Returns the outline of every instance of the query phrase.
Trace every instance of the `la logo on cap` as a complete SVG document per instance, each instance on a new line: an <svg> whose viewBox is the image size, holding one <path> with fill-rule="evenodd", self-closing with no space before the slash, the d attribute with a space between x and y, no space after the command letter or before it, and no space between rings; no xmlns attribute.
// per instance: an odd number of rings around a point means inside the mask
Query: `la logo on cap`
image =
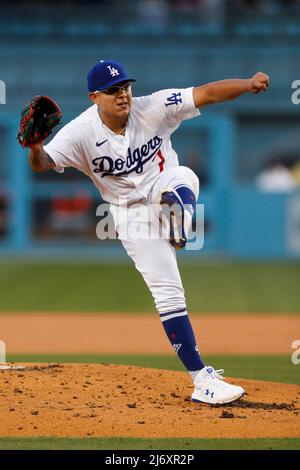
<svg viewBox="0 0 300 470"><path fill-rule="evenodd" d="M93 66L88 73L87 77L88 87L89 92L102 91L110 87L118 84L122 82L134 82L135 80L128 75L124 68L122 64L118 62L110 60L108 61L101 60Z"/></svg>
<svg viewBox="0 0 300 470"><path fill-rule="evenodd" d="M112 77L119 75L119 71L115 68L110 65L106 67L109 69L109 70Z"/></svg>

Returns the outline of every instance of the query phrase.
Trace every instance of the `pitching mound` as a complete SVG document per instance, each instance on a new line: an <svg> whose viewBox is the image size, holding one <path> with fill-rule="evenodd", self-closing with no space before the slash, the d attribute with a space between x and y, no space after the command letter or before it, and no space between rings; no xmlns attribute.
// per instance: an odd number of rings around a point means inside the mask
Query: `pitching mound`
<svg viewBox="0 0 300 470"><path fill-rule="evenodd" d="M139 437L179 437L210 438L300 437L300 386L238 379L229 379L233 383L239 384L246 389L247 395L235 403L223 406L213 406L192 403L190 398L193 388L187 373L151 369L138 367L100 364L24 364L24 370L0 370L0 407L1 411L0 436L94 436L103 437L116 436Z"/></svg>

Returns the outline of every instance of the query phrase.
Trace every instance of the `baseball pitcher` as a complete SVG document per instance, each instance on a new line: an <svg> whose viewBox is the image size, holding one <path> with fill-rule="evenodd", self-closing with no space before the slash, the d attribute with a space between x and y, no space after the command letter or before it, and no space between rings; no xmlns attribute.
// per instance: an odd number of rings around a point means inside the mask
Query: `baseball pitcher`
<svg viewBox="0 0 300 470"><path fill-rule="evenodd" d="M126 72L122 64L111 60L101 60L92 67L87 76L88 91L92 106L62 128L48 144L43 147L43 141L60 120L61 114L57 104L47 97L37 97L23 110L18 138L22 147L30 147L29 162L33 171L44 172L53 169L61 174L66 167L73 167L87 175L99 190L104 200L109 202L117 233L125 249L134 262L137 269L142 275L152 294L165 331L175 351L189 373L195 386L192 396L192 401L213 404L225 404L240 398L244 393L244 388L227 383L221 375L224 371L206 365L200 355L187 311L183 287L176 260L176 250L184 247L188 239L188 234L199 193L199 182L195 173L187 167L179 165L178 157L171 144L170 137L183 121L200 115L200 108L223 101L234 99L247 92L257 93L268 90L269 78L266 74L259 72L249 79L229 79L183 89L165 89L143 97L132 97L132 84L135 80ZM147 227L154 225L167 227L168 236L135 236L141 224ZM160 208L150 218L144 217L142 210L151 206Z"/></svg>

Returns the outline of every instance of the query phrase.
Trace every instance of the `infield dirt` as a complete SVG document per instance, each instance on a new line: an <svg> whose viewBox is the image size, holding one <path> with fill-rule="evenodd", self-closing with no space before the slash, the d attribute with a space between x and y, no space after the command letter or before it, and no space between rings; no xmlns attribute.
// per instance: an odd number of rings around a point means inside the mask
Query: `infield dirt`
<svg viewBox="0 0 300 470"><path fill-rule="evenodd" d="M1 339L6 342L8 354L39 354L43 353L64 354L174 354L157 314L128 314L120 313L82 314L36 313L32 314L24 313L2 313L0 317L1 327ZM190 315L201 354L292 354L291 346L300 330L300 315L250 315L244 314L238 315L200 315L194 314Z"/></svg>
<svg viewBox="0 0 300 470"><path fill-rule="evenodd" d="M81 437L90 436L101 437L120 436L127 437L259 438L264 437L300 437L300 386L294 385L239 379L228 380L244 387L248 395L233 404L220 407L193 403L190 398L193 388L187 373L137 367L97 364L26 364L24 371L0 370L0 436L68 436ZM156 315L92 314L83 315L61 314L10 314L1 314L1 339L6 340L7 353L57 353L174 354ZM193 315L192 320L199 344L204 354L291 354L291 344L300 326L300 316L246 316Z"/></svg>
<svg viewBox="0 0 300 470"><path fill-rule="evenodd" d="M247 395L238 401L225 406L213 406L192 403L190 397L193 388L187 373L128 366L97 364L24 364L25 369L21 371L0 371L0 407L1 411L0 436L90 436L107 437L111 436L136 437L248 438L263 437L300 437L300 386L239 379L228 379L232 383L237 383L246 389Z"/></svg>

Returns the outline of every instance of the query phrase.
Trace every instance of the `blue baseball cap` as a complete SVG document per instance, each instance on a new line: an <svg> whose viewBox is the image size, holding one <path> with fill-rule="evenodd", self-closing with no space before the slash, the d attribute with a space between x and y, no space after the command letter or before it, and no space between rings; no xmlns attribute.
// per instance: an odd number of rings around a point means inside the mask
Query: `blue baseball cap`
<svg viewBox="0 0 300 470"><path fill-rule="evenodd" d="M93 66L89 72L87 76L88 88L89 92L100 91L104 90L112 86L125 81L136 81L135 79L129 78L122 64L114 61L109 61L101 60Z"/></svg>

